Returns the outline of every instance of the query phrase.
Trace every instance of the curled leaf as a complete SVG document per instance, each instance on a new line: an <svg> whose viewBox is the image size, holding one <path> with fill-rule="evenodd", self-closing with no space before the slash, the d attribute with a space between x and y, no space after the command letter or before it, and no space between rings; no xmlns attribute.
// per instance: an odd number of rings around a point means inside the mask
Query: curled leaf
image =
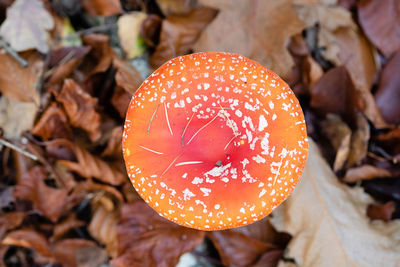
<svg viewBox="0 0 400 267"><path fill-rule="evenodd" d="M21 230L16 230L9 233L7 235L2 241L1 243L5 245L10 245L19 246L32 249L36 252L45 257L51 257L52 253L49 245L45 236L32 229L19 229Z"/></svg>
<svg viewBox="0 0 400 267"><path fill-rule="evenodd" d="M46 149L48 153L52 155L56 155L60 158L60 162L70 169L70 170L79 174L79 175L88 179L95 178L112 185L119 185L126 181L127 178L120 172L112 167L104 161L97 157L91 154L86 150L65 139L55 139L57 140L48 141L46 144ZM65 155L70 155L66 159Z"/></svg>
<svg viewBox="0 0 400 267"><path fill-rule="evenodd" d="M95 141L99 139L101 135L100 128L100 122L101 118L99 114L96 112L95 108L97 104L97 98L92 97L86 92L77 84L71 79L64 80L64 85L61 92L57 97L58 101L63 104L66 113L70 121L72 126L81 128L87 131L91 140Z"/></svg>
<svg viewBox="0 0 400 267"><path fill-rule="evenodd" d="M387 170L375 167L376 166L368 165L363 165L359 167L350 168L346 173L344 178L343 179L344 182L352 183L364 180L367 180L376 178L380 178L391 177L391 173Z"/></svg>
<svg viewBox="0 0 400 267"><path fill-rule="evenodd" d="M99 266L105 260L106 256L104 251L100 250L94 242L84 239L65 239L54 244L53 250L53 254L55 259L57 263L62 263L62 266L68 267L83 266L79 264L87 263L88 264L87 260L89 259L93 261L91 266ZM96 253L95 257L88 251L94 250Z"/></svg>

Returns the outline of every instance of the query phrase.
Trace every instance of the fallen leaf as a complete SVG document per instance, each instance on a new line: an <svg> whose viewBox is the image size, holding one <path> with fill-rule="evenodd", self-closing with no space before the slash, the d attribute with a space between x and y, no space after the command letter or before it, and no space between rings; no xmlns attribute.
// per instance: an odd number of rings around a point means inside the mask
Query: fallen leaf
<svg viewBox="0 0 400 267"><path fill-rule="evenodd" d="M177 56L184 55L190 52L191 48L199 37L201 33L215 17L217 13L217 11L213 9L204 7L200 7L191 11L191 12L185 15L177 16L179 15L172 15L163 20L161 28L160 41L150 59L151 66L158 67L167 61Z"/></svg>
<svg viewBox="0 0 400 267"><path fill-rule="evenodd" d="M386 202L388 203L378 205L374 204L370 204L367 209L367 216L373 220L381 220L387 222L391 220L393 213L395 210L395 205L393 201Z"/></svg>
<svg viewBox="0 0 400 267"><path fill-rule="evenodd" d="M85 45L91 47L91 49L87 58L88 58L85 62L86 67L87 71L90 75L97 73L105 72L110 66L112 62L114 56L114 52L109 44L109 36L102 34L90 34L82 36L82 39Z"/></svg>
<svg viewBox="0 0 400 267"><path fill-rule="evenodd" d="M330 141L332 145L336 152L335 160L333 165L333 169L335 172L341 170L344 166L347 160L350 153L350 144L352 132L348 125L341 120L340 116L333 114L328 114L325 120L321 121L321 126L322 132Z"/></svg>
<svg viewBox="0 0 400 267"><path fill-rule="evenodd" d="M120 41L121 46L123 50L126 54L127 58L130 59L141 56L145 50L145 45L143 41L140 36L141 25L147 17L146 13L137 11L138 12L133 12L123 15L118 18L118 37Z"/></svg>
<svg viewBox="0 0 400 267"><path fill-rule="evenodd" d="M32 52L33 53L24 53L22 55L28 63L29 67L25 68L20 65L16 60L7 54L3 53L0 53L0 74L0 92L11 100L23 102L31 102L39 106L39 93L36 88L40 77L40 74L43 68L43 62L37 54Z"/></svg>
<svg viewBox="0 0 400 267"><path fill-rule="evenodd" d="M354 120L354 115L355 107L357 107L356 96L356 91L350 76L345 67L336 67L327 72L316 82L314 87L311 88L311 99L310 106L325 114L330 113L339 114L349 121Z"/></svg>
<svg viewBox="0 0 400 267"><path fill-rule="evenodd" d="M102 266L108 262L108 258L109 256L106 251L102 248L97 246L87 246L79 249L76 253L76 266L81 267L95 267Z"/></svg>
<svg viewBox="0 0 400 267"><path fill-rule="evenodd" d="M59 162L63 164L72 171L78 173L79 175L88 179L95 178L103 182L113 185L119 185L128 180L122 173L112 167L104 161L97 157L91 154L86 150L65 139L56 139L51 141L46 141L46 150L48 154L55 156L59 158Z"/></svg>
<svg viewBox="0 0 400 267"><path fill-rule="evenodd" d="M80 220L76 217L76 213L71 213L67 218L60 222L55 225L53 230L52 241L59 239L64 235L74 228L78 228L84 226L85 226L85 222Z"/></svg>
<svg viewBox="0 0 400 267"><path fill-rule="evenodd" d="M91 236L103 244L105 243L108 254L113 258L117 256L117 248L118 244L117 235L117 225L119 218L119 210L107 210L102 204L98 204L93 207L93 213L92 218L88 226L88 230Z"/></svg>
<svg viewBox="0 0 400 267"><path fill-rule="evenodd" d="M358 16L361 27L368 37L374 44L387 58L400 48L400 20L398 14L400 7L400 2L396 0L388 0L384 1L374 0L362 0L358 2Z"/></svg>
<svg viewBox="0 0 400 267"><path fill-rule="evenodd" d="M11 46L15 51L23 51L35 48L42 53L47 53L49 49L48 41L49 37L48 31L54 27L54 22L52 17L44 7L42 2L38 0L16 0L7 10L7 18L0 27L0 34Z"/></svg>
<svg viewBox="0 0 400 267"><path fill-rule="evenodd" d="M284 78L289 78L294 62L286 47L291 36L301 32L305 26L298 16L293 7L292 0L283 0L261 1L254 0L246 1L237 0L235 1L227 0L221 1L203 0L198 3L218 9L220 11L215 19L205 30L201 35L194 47L195 51L210 51L231 52L240 54L256 61L265 66Z"/></svg>
<svg viewBox="0 0 400 267"><path fill-rule="evenodd" d="M133 95L129 93L121 87L117 86L116 85L113 95L111 99L111 102L113 106L118 112L121 118L125 118L126 117L126 113L128 109L132 96Z"/></svg>
<svg viewBox="0 0 400 267"><path fill-rule="evenodd" d="M114 58L113 62L113 66L117 69L117 72L115 76L116 83L117 85L125 90L132 95L133 95L142 83L142 78L139 72L131 65L127 62L118 58Z"/></svg>
<svg viewBox="0 0 400 267"><path fill-rule="evenodd" d="M42 234L34 230L30 229L19 229L21 230L16 230L9 233L7 235L1 242L4 245L10 245L19 246L32 249L37 253L38 253L44 257L50 258L52 256L51 249L47 241L46 237Z"/></svg>
<svg viewBox="0 0 400 267"><path fill-rule="evenodd" d="M368 165L362 165L362 166L351 168L347 170L344 178L343 179L344 182L350 183L354 183L359 181L372 179L376 178L380 178L391 177L391 173L387 170L375 167L376 166Z"/></svg>
<svg viewBox="0 0 400 267"><path fill-rule="evenodd" d="M83 0L82 3L83 8L85 9L87 13L93 16L109 16L121 14L123 12L120 0Z"/></svg>
<svg viewBox="0 0 400 267"><path fill-rule="evenodd" d="M259 259L263 254L272 251L277 250L277 247L272 244L263 242L245 235L245 234L231 230L227 230L225 231L215 231L207 233L207 235L212 241L220 255L222 262L225 266L253 266ZM276 266L276 265L280 258L279 258L270 265L266 264L262 266Z"/></svg>
<svg viewBox="0 0 400 267"><path fill-rule="evenodd" d="M62 82L66 78L77 68L82 61L85 56L89 53L91 47L83 46L74 46L70 47L62 47L56 50L51 52L50 57L49 64L49 68L51 72L51 76L49 80L49 84L54 84Z"/></svg>
<svg viewBox="0 0 400 267"><path fill-rule="evenodd" d="M51 220L51 221L56 222L61 215L65 212L68 206L68 192L64 189L58 189L50 187L45 184L44 180L47 176L47 174L43 167L35 166L22 176L22 178L17 185L14 193L15 197L22 199L31 201L36 209L40 211L43 215Z"/></svg>
<svg viewBox="0 0 400 267"><path fill-rule="evenodd" d="M58 107L56 103L52 103L45 111L40 117L39 121L35 125L31 132L33 135L40 136L44 140L59 138L72 138L72 132L69 126L67 117L63 110Z"/></svg>
<svg viewBox="0 0 400 267"><path fill-rule="evenodd" d="M6 232L15 228L21 225L25 216L25 212L8 212L1 215L0 216L0 240L2 240Z"/></svg>
<svg viewBox="0 0 400 267"><path fill-rule="evenodd" d="M187 14L191 11L198 6L197 1L198 0L156 0L156 1L162 12L165 16L174 15L182 15Z"/></svg>
<svg viewBox="0 0 400 267"><path fill-rule="evenodd" d="M111 265L118 267L129 266L175 266L178 262L181 255L192 250L202 243L204 238L204 232L199 231L177 225L161 217L143 201L136 201L122 206L122 219L117 227L118 243L118 257L111 261Z"/></svg>
<svg viewBox="0 0 400 267"><path fill-rule="evenodd" d="M353 167L351 166L358 165L367 155L368 151L368 147L370 139L370 127L368 122L366 118L358 112L356 114L356 129L352 131L351 139L350 150L348 158L346 164L346 168Z"/></svg>
<svg viewBox="0 0 400 267"><path fill-rule="evenodd" d="M142 23L140 29L140 37L143 39L144 43L150 47L155 47L159 42L162 22L162 18L160 16L153 14L149 14Z"/></svg>
<svg viewBox="0 0 400 267"><path fill-rule="evenodd" d="M121 203L125 201L121 192L115 188L111 186L103 184L95 183L89 180L88 181L82 182L79 183L79 186L76 186L71 194L73 196L77 198L81 195L83 200L89 193L99 194L103 194L106 196L111 196L117 201ZM133 187L132 184L131 187Z"/></svg>
<svg viewBox="0 0 400 267"><path fill-rule="evenodd" d="M400 106L398 100L400 97L400 78L397 74L400 67L400 51L393 55L384 67L379 80L378 90L377 91L375 97L377 105L383 116L388 123L396 124L400 122Z"/></svg>
<svg viewBox="0 0 400 267"><path fill-rule="evenodd" d="M82 262L82 257L89 248L97 248L97 245L92 241L84 239L79 239L65 239L58 242L54 244L53 250L53 254L56 262L61 263L63 267L72 267L81 266L77 263ZM100 260L99 265L91 265L94 266L98 266L105 260L105 256L103 253L99 253L98 257L99 256L103 255L103 258L99 257L99 258L94 260Z"/></svg>
<svg viewBox="0 0 400 267"><path fill-rule="evenodd" d="M121 156L122 154L122 140L123 128L122 126L118 126L113 129L110 137L107 143L107 145L105 149L102 154L103 158L105 156Z"/></svg>
<svg viewBox="0 0 400 267"><path fill-rule="evenodd" d="M393 221L388 223L384 223L377 221L371 224L365 213L367 205L372 202L371 198L359 188L350 188L340 183L320 154L316 145L310 140L310 149L307 164L302 177L292 194L273 214L272 222L278 231L286 231L293 235L288 247L288 257L294 258L298 266L397 266L400 259L400 249L399 242L400 222Z"/></svg>
<svg viewBox="0 0 400 267"><path fill-rule="evenodd" d="M38 107L34 103L18 102L7 98L3 96L0 99L0 126L4 132L4 137L15 140L19 138L24 132L32 129L34 121Z"/></svg>
<svg viewBox="0 0 400 267"><path fill-rule="evenodd" d="M63 104L66 113L72 126L76 127L81 128L88 132L89 136L92 141L96 141L101 137L100 126L101 116L96 112L95 108L97 104L97 98L92 97L86 92L76 83L71 79L67 79L64 81L64 85L59 95L57 95L57 101Z"/></svg>

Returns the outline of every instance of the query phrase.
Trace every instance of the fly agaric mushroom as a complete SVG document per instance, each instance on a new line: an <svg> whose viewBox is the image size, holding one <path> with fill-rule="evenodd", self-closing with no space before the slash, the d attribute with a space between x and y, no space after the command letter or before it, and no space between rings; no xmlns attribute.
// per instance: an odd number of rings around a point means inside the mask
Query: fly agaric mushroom
<svg viewBox="0 0 400 267"><path fill-rule="evenodd" d="M288 197L300 178L306 162L308 147L305 122L301 108L295 96L286 83L275 74L258 63L236 54L211 52L205 52L174 58L163 65L144 81L133 97L127 113L123 138L123 149L126 166L129 177L134 186L143 199L162 216L181 225L202 230L218 230L247 225L263 218Z"/></svg>

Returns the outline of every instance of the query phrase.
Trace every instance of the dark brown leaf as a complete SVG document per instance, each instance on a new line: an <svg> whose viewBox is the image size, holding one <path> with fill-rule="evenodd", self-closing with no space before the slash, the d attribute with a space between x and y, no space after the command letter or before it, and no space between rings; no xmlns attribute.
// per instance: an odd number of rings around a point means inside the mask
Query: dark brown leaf
<svg viewBox="0 0 400 267"><path fill-rule="evenodd" d="M75 228L77 228L81 227L85 225L85 222L80 220L76 218L76 213L71 213L68 217L54 226L52 240L57 240L69 231Z"/></svg>
<svg viewBox="0 0 400 267"><path fill-rule="evenodd" d="M113 106L118 112L121 117L121 118L125 118L132 96L132 95L122 88L118 86L116 86L112 97L111 102Z"/></svg>
<svg viewBox="0 0 400 267"><path fill-rule="evenodd" d="M59 138L72 138L72 132L69 126L67 117L62 109L61 109L53 102L45 111L41 116L39 120L31 131L32 135L40 136L44 140Z"/></svg>
<svg viewBox="0 0 400 267"><path fill-rule="evenodd" d="M400 2L396 0L388 0L384 1L376 0L362 0L358 2L358 15L361 26L368 37L382 52L387 57L391 55L400 48L400 19L398 15L400 11Z"/></svg>
<svg viewBox="0 0 400 267"><path fill-rule="evenodd" d="M113 61L113 64L117 71L115 78L116 82L117 85L125 90L132 95L134 94L141 84L143 80L139 72L131 65L127 62L115 57Z"/></svg>
<svg viewBox="0 0 400 267"><path fill-rule="evenodd" d="M111 186L92 182L92 181L89 180L84 182L79 183L79 186L75 187L72 194L75 198L82 199L87 196L87 194L91 192L95 193L99 193L109 195L113 197L122 204L123 200L123 196L120 191L119 191L115 188Z"/></svg>
<svg viewBox="0 0 400 267"><path fill-rule="evenodd" d="M82 3L83 8L85 9L87 13L93 16L108 16L121 14L123 10L121 5L120 0L83 0Z"/></svg>
<svg viewBox="0 0 400 267"><path fill-rule="evenodd" d="M101 136L100 127L101 116L96 112L95 108L97 104L97 98L92 97L86 92L77 84L71 79L64 80L64 85L61 92L57 97L57 101L63 104L66 113L70 121L72 126L81 128L87 131L91 140L94 141L98 140Z"/></svg>
<svg viewBox="0 0 400 267"><path fill-rule="evenodd" d="M16 60L6 53L0 53L0 91L2 94L10 99L25 102L31 102L39 106L39 94L36 87L39 80L41 71L43 67L43 63L38 54L31 52L22 54L22 55L30 66L24 69Z"/></svg>
<svg viewBox="0 0 400 267"><path fill-rule="evenodd" d="M92 241L84 239L66 239L56 243L53 248L53 254L56 262L61 263L63 267L74 267L78 266L78 258L81 263L83 261L80 258L85 251L90 248L97 248L97 245ZM101 259L100 263L105 259Z"/></svg>
<svg viewBox="0 0 400 267"><path fill-rule="evenodd" d="M362 166L349 169L346 173L345 177L343 179L344 182L352 183L364 180L367 180L377 178L381 178L390 177L392 176L390 172L384 169L381 169L371 165L362 165Z"/></svg>
<svg viewBox="0 0 400 267"><path fill-rule="evenodd" d="M14 195L19 198L31 201L36 209L40 211L44 216L48 218L54 222L66 211L68 204L68 192L64 189L57 189L50 187L45 184L44 179L47 178L47 174L43 167L35 166L22 176L22 178L17 185L15 189Z"/></svg>
<svg viewBox="0 0 400 267"><path fill-rule="evenodd" d="M102 154L102 156L122 156L122 138L123 130L122 126L118 126L113 129L111 135L109 139L106 147Z"/></svg>
<svg viewBox="0 0 400 267"><path fill-rule="evenodd" d="M19 226L22 222L25 216L25 213L21 212L10 212L0 215L0 240L2 240L5 233L5 232L15 228Z"/></svg>
<svg viewBox="0 0 400 267"><path fill-rule="evenodd" d="M251 266L255 264L263 254L273 250L278 249L272 244L263 242L252 238L242 233L231 230L224 231L216 231L207 233L207 236L210 238L217 249L224 265L229 266ZM264 265L267 266L275 266L273 265Z"/></svg>
<svg viewBox="0 0 400 267"><path fill-rule="evenodd" d="M373 220L382 220L387 222L391 220L393 213L395 210L395 205L393 201L390 201L384 204L380 204L376 205L377 204L370 204L367 209L367 216Z"/></svg>
<svg viewBox="0 0 400 267"><path fill-rule="evenodd" d="M84 46L79 47L75 46L76 47L62 47L56 50L51 52L50 56L49 67L52 73L49 82L51 84L53 84L61 82L71 74L77 67L81 63L83 58L87 55L90 50L90 47Z"/></svg>
<svg viewBox="0 0 400 267"><path fill-rule="evenodd" d="M87 69L87 72L91 75L96 73L105 72L109 67L111 65L114 54L113 50L109 44L109 38L107 35L99 34L90 34L82 36L82 39L85 45L92 47L88 56L88 60L85 60L85 64Z"/></svg>
<svg viewBox="0 0 400 267"><path fill-rule="evenodd" d="M24 247L32 249L44 257L51 257L51 249L49 245L45 236L31 229L23 229L19 230L16 230L9 233L7 235L2 241L2 244L7 245L12 245Z"/></svg>
<svg viewBox="0 0 400 267"><path fill-rule="evenodd" d="M254 266L255 267L273 267L278 266L278 262L282 259L284 252L283 250L272 250L263 254L261 257Z"/></svg>
<svg viewBox="0 0 400 267"><path fill-rule="evenodd" d="M383 70L379 81L378 90L375 97L378 106L380 111L387 122L395 124L400 122L400 107L399 103L400 95L400 78L399 74L400 64L400 50L388 61Z"/></svg>
<svg viewBox="0 0 400 267"><path fill-rule="evenodd" d="M117 228L119 247L119 256L110 262L111 264L118 267L127 266L159 266L161 267L174 266L178 263L179 258L182 254L190 251L202 243L204 236L204 232L199 231L183 227L168 221L161 217L146 204L142 201L136 201L122 206L122 218Z"/></svg>
<svg viewBox="0 0 400 267"><path fill-rule="evenodd" d="M150 62L155 67L159 67L168 60L174 57L186 54L190 51L191 48L198 38L204 28L213 20L217 13L214 9L204 7L195 9L188 14L180 16L169 16L162 22L160 40L155 52L151 57Z"/></svg>
<svg viewBox="0 0 400 267"><path fill-rule="evenodd" d="M323 75L320 80L317 81L315 85L311 90L311 106L323 113L333 113L341 115L351 120L354 119L354 109L357 105L355 97L356 96L356 92L350 76L344 67L337 67L330 70Z"/></svg>
<svg viewBox="0 0 400 267"><path fill-rule="evenodd" d="M114 185L119 185L126 181L127 179L122 173L112 167L104 161L97 157L91 154L86 150L65 139L55 139L57 140L48 141L46 144L46 148L47 152L51 155L57 155L59 158L61 163L68 167L72 171L77 173L81 176L87 178L87 179L96 178L106 183ZM69 157L65 157L65 155L74 155L74 158Z"/></svg>

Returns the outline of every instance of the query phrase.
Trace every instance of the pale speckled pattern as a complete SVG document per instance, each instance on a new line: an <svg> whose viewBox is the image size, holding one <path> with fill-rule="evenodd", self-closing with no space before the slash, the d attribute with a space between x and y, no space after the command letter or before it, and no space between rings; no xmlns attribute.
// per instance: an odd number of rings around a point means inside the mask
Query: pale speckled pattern
<svg viewBox="0 0 400 267"><path fill-rule="evenodd" d="M142 85L133 97L127 114L123 139L123 150L129 178L142 198L162 216L184 226L205 230L217 230L235 227L252 223L266 216L286 198L294 188L303 171L307 157L308 145L304 117L298 102L291 90L278 76L257 63L241 56L233 54L208 52L179 57L169 61L152 74Z"/></svg>

